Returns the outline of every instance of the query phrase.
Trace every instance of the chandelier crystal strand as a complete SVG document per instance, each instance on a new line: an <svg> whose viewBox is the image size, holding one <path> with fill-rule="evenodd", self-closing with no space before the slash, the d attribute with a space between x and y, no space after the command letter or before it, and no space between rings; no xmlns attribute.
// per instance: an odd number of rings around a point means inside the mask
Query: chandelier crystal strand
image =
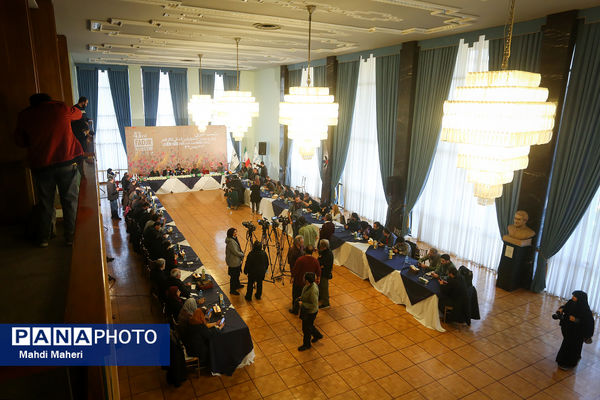
<svg viewBox="0 0 600 400"><path fill-rule="evenodd" d="M207 127L211 121L213 116L214 103L211 95L202 95L202 54L199 54L199 71L200 81L199 85L200 93L199 95L193 95L188 104L188 111L191 116L194 123L197 127L199 132L205 132Z"/></svg>
<svg viewBox="0 0 600 400"><path fill-rule="evenodd" d="M444 103L441 140L461 144L458 153L457 167L467 169L467 181L474 183L474 194L478 199L478 203L484 205L493 205L495 198L502 196L502 185L513 181L514 171L527 168L530 145L545 144L551 140L555 119L556 103L548 102L548 89L539 87L541 80L540 74L523 71L507 70L513 29L515 0L511 0L508 33L505 44L501 71L473 72L467 74L465 86L455 88L455 100L449 100Z"/></svg>
<svg viewBox="0 0 600 400"><path fill-rule="evenodd" d="M224 121L228 129L232 134L235 141L241 141L248 130L252 125L252 118L259 116L259 103L256 102L251 92L239 90L239 43L241 39L238 37L233 39L236 41L236 91L224 91L222 96L215 100L215 116Z"/></svg>
<svg viewBox="0 0 600 400"><path fill-rule="evenodd" d="M311 87L310 62L312 15L316 7L308 4L307 9L309 16L308 59L307 86L290 87L289 94L284 96L284 101L280 103L279 112L279 123L288 126L288 138L296 141L298 150L303 159L312 159L315 153L315 149L319 147L322 140L327 140L328 126L337 126L338 118L338 104L334 102L334 96L329 94L329 87Z"/></svg>

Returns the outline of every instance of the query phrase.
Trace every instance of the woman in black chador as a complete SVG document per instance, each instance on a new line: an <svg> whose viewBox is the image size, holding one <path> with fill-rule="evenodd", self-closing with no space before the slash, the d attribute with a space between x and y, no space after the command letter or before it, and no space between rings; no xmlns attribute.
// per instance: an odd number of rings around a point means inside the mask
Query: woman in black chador
<svg viewBox="0 0 600 400"><path fill-rule="evenodd" d="M588 304L588 298L586 293L582 291L574 291L572 299L568 301L565 305L558 309L552 318L560 319L560 323L563 339L561 346L556 358L557 363L561 369L570 369L576 367L581 357L581 353L584 342L591 343L591 338L594 332L594 321L593 316Z"/></svg>

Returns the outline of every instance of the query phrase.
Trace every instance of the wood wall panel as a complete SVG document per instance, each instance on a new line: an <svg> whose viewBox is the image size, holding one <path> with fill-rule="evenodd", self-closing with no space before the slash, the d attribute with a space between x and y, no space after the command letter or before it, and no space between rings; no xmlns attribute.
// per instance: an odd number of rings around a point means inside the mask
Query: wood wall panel
<svg viewBox="0 0 600 400"><path fill-rule="evenodd" d="M63 100L67 105L71 105L75 104L73 97L72 83L71 72L69 61L69 55L68 51L67 40L64 35L58 35L57 38L58 52L60 64L61 84L62 84Z"/></svg>

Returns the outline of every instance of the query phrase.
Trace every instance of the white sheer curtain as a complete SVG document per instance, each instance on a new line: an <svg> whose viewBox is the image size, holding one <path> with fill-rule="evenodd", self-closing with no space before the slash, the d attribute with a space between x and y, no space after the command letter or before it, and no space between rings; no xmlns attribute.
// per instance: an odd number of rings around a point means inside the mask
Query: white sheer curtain
<svg viewBox="0 0 600 400"><path fill-rule="evenodd" d="M360 62L357 91L353 114L350 143L346 162L341 180L345 209L351 212L356 212L361 216L374 221L385 222L387 211L387 204L380 173L377 134L376 111L376 60L373 56Z"/></svg>
<svg viewBox="0 0 600 400"><path fill-rule="evenodd" d="M587 292L590 307L595 313L600 313L600 269L597 264L600 257L600 189L599 189L579 224L560 251L548 260L547 292L565 298L570 298L573 291L580 290Z"/></svg>
<svg viewBox="0 0 600 400"><path fill-rule="evenodd" d="M114 170L127 170L128 166L127 159L122 141L120 135L113 104L108 75L106 71L98 71L99 76L98 83L98 112L96 124L96 131L95 144L98 169L101 171L110 168Z"/></svg>
<svg viewBox="0 0 600 400"><path fill-rule="evenodd" d="M175 123L173 107L170 89L169 78L168 74L160 71L159 89L157 119L156 126L175 126Z"/></svg>
<svg viewBox="0 0 600 400"><path fill-rule="evenodd" d="M317 197L321 197L321 188L322 184L319 171L321 159L318 156L318 151L315 151L315 155L309 161L302 158L298 151L294 146L294 140L292 140L290 151L291 156L290 167L290 183L292 187L299 187L304 186L306 191L312 196ZM307 68L302 69L301 86L306 86L308 73ZM313 70L311 66L311 76L313 76ZM311 82L311 86L313 86L313 82Z"/></svg>
<svg viewBox="0 0 600 400"><path fill-rule="evenodd" d="M465 170L457 168L457 144L439 141L432 167L425 187L412 212L412 232L420 240L444 251L486 267L496 270L500 257L503 244L498 230L495 206L479 206L473 194L473 185L467 181ZM452 84L448 98L453 100L455 87L463 85L467 72L487 71L488 67L489 43L482 37L471 48L461 40L457 56Z"/></svg>

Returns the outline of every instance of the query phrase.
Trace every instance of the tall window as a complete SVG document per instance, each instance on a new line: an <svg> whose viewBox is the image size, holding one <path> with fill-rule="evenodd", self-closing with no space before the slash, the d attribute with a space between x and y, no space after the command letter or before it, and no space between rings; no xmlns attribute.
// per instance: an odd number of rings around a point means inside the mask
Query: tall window
<svg viewBox="0 0 600 400"><path fill-rule="evenodd" d="M412 231L420 240L438 248L445 252L452 253L459 257L489 268L496 269L501 255L502 243L497 223L495 206L479 206L473 194L473 184L466 180L466 170L457 168L458 144L439 141L433 163L424 189L412 212ZM464 85L467 72L488 71L489 43L482 37L471 48L461 40L457 56L452 84L448 98L453 100L455 88Z"/></svg>
<svg viewBox="0 0 600 400"><path fill-rule="evenodd" d="M385 222L387 211L387 203L381 179L378 148L376 114L376 59L371 56L366 60L361 59L360 64L357 89L352 122L350 143L346 162L341 180L345 209L352 212L356 212L360 215L374 221Z"/></svg>
<svg viewBox="0 0 600 400"><path fill-rule="evenodd" d="M169 78L168 73L160 72L159 89L158 102L157 121L156 126L176 126L174 115L172 100L170 89Z"/></svg>
<svg viewBox="0 0 600 400"><path fill-rule="evenodd" d="M224 91L224 80L222 75L215 73L215 81L214 86L213 99L216 99L222 95ZM230 165L235 151L233 144L232 134L227 130L227 159ZM215 118L211 124L218 125L226 125L224 120L220 120ZM245 160L241 160L242 155L238 155L238 159L241 164Z"/></svg>
<svg viewBox="0 0 600 400"><path fill-rule="evenodd" d="M587 292L590 307L595 313L600 313L600 269L597 264L600 257L600 189L598 189L586 212L576 228L560 251L548 260L547 288L548 292L564 298L570 298L573 290L582 290Z"/></svg>
<svg viewBox="0 0 600 400"><path fill-rule="evenodd" d="M315 149L315 153L311 159L307 160L303 159L299 152L294 140L292 140L290 151L290 186L295 187L303 187L304 191L315 197L320 197L322 184L320 174L320 165L321 161L318 149ZM308 71L305 67L302 71L300 86L306 86L308 78ZM313 69L311 66L311 78L314 76ZM310 85L314 85L314 77Z"/></svg>
<svg viewBox="0 0 600 400"><path fill-rule="evenodd" d="M127 159L117 123L107 71L98 71L99 76L98 83L98 112L96 124L96 134L95 141L98 170L103 171L111 168L114 170L127 170ZM100 178L105 179L105 176Z"/></svg>

